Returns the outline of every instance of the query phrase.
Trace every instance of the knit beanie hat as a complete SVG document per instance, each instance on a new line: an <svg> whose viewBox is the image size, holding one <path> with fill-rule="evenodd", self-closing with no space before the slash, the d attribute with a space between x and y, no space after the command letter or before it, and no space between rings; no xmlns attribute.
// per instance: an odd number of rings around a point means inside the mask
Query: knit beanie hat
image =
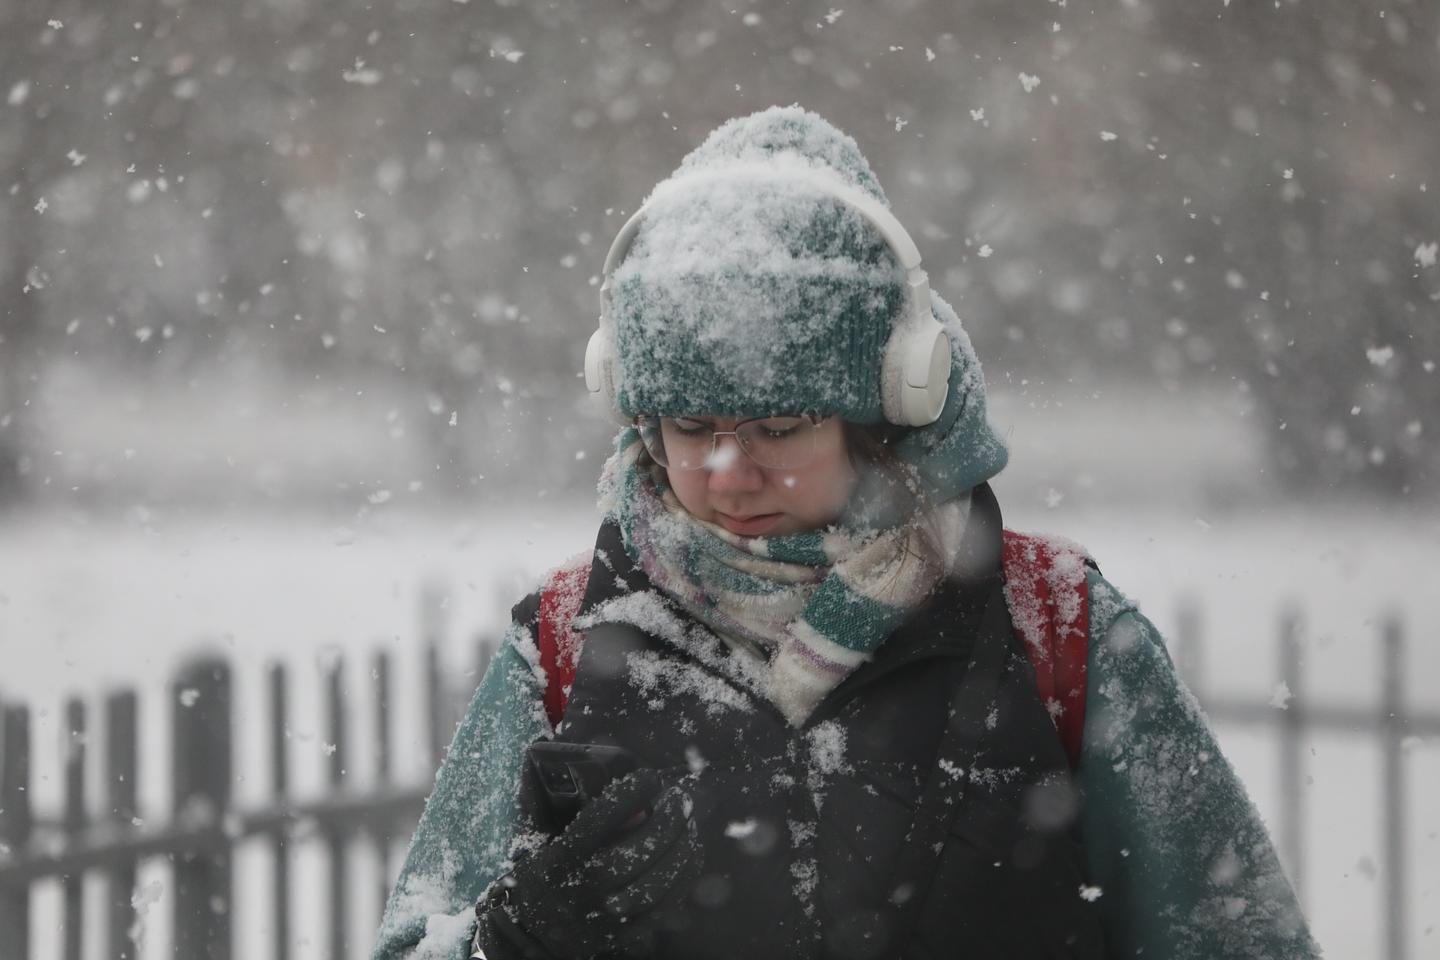
<svg viewBox="0 0 1440 960"><path fill-rule="evenodd" d="M734 119L714 130L652 194L632 246L611 277L610 311L616 360L616 401L621 414L752 416L812 412L868 425L885 422L881 393L883 350L905 307L905 274L883 236L864 217L823 187L838 182L890 206L857 142L817 115L793 105ZM935 317L945 326L953 347L950 392L938 422L912 432L900 453L919 469L938 502L963 492L999 472L1006 460L1005 448L986 420L983 378L968 338L949 306L932 293Z"/></svg>

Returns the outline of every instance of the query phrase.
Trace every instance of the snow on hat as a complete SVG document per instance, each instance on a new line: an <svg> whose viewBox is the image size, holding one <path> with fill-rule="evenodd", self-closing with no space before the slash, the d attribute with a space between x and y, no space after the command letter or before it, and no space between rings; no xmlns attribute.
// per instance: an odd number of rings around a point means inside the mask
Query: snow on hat
<svg viewBox="0 0 1440 960"><path fill-rule="evenodd" d="M878 180L854 140L817 115L793 105L776 107L726 122L710 134L651 195L633 243L611 278L610 312L617 362L616 402L622 414L756 416L810 411L868 425L885 422L880 385L884 348L905 304L905 275L880 232L823 186L839 182L889 206ZM985 420L983 379L968 339L950 307L932 294L935 315L950 335L953 356L950 393L938 422L915 432L913 455L927 457L943 449L967 461L963 470L950 462L938 486L960 491L995 475L1005 464L1005 449Z"/></svg>

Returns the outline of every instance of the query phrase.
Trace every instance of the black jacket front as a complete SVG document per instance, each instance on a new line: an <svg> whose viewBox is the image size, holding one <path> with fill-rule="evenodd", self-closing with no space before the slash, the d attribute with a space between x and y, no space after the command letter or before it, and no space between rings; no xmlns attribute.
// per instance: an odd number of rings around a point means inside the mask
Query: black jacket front
<svg viewBox="0 0 1440 960"><path fill-rule="evenodd" d="M1082 891L1084 880L1073 824L1077 804L1061 744L1036 690L1033 670L1007 612L998 561L977 576L948 580L867 661L826 697L801 728L791 726L758 687L756 667L668 600L628 558L615 526L602 527L579 620L590 622L558 739L624 746L646 766L687 775L699 809L706 865L682 925L664 936L654 956L681 960L797 958L1097 958L1103 956L1098 918ZM920 796L933 776L945 785L946 805L957 804L928 887L895 875ZM949 744L952 759L936 757L960 685L983 683L984 709ZM992 522L971 524L997 548L977 552L998 558L999 511L984 487L975 509ZM892 903L914 890L924 891L908 933Z"/></svg>

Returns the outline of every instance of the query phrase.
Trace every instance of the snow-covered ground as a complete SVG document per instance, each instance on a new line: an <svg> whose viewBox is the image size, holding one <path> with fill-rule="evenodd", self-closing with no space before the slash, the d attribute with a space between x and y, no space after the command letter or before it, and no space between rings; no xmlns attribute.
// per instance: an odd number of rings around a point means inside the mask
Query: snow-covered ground
<svg viewBox="0 0 1440 960"><path fill-rule="evenodd" d="M169 519L154 514L113 520L54 513L11 522L0 539L0 643L6 650L0 697L25 700L39 709L35 727L37 804L54 804L59 795L59 704L71 692L91 697L116 684L142 687L142 816L165 818L169 784L163 684L181 657L202 645L223 652L237 664L237 802L260 803L265 795L262 667L273 658L294 665L291 762L298 795L321 792L326 745L318 707L319 667L343 654L351 690L368 692L370 652L392 650L397 671L396 777L421 782L431 775L419 724L417 651L424 609L440 617L446 661L462 684L477 634L492 629L540 572L586 546L597 515L583 502L520 512L479 507L469 516L372 513L343 523L271 516ZM1440 675L1440 646L1432 638L1440 607L1430 570L1440 546L1440 515L1401 516L1364 508L1332 513L1259 511L1206 516L1151 510L1083 510L1022 503L1009 511L1010 526L1061 533L1083 543L1098 557L1106 574L1173 636L1180 598L1193 597L1204 615L1208 688L1269 699L1275 687L1277 617L1282 606L1293 602L1305 615L1304 678L1308 697L1364 705L1376 703L1380 684L1378 625L1383 614L1398 611L1407 627L1406 697L1415 708L1440 712L1440 690L1425 679ZM1381 933L1378 749L1366 737L1322 735L1314 737L1307 762L1305 892L1316 933L1334 958L1374 955ZM1432 926L1440 884L1440 742L1408 741L1411 956L1430 956L1440 942ZM1268 732L1221 727L1221 738L1269 822L1279 819L1274 741ZM323 872L317 851L300 851L298 887L311 902L296 930L296 957L321 954ZM371 775L371 758L360 746L369 728L362 701L353 708L351 777L360 785ZM263 892L264 851L241 855L242 898ZM356 890L356 938L373 922L376 880ZM158 866L147 873L158 911L168 911L166 877ZM242 944L266 936L261 923L242 929ZM158 923L152 925L151 948L161 948ZM41 907L56 902L53 889L41 895ZM371 862L361 850L358 877ZM48 951L45 926L36 948Z"/></svg>

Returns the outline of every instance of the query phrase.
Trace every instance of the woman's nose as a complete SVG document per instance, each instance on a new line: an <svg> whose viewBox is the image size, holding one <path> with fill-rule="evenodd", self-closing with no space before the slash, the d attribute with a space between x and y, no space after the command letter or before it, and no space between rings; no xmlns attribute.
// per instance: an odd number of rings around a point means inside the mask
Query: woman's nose
<svg viewBox="0 0 1440 960"><path fill-rule="evenodd" d="M735 491L756 489L763 484L763 474L760 467L741 449L737 438L732 435L715 437L715 446L706 464L710 489L718 491Z"/></svg>

